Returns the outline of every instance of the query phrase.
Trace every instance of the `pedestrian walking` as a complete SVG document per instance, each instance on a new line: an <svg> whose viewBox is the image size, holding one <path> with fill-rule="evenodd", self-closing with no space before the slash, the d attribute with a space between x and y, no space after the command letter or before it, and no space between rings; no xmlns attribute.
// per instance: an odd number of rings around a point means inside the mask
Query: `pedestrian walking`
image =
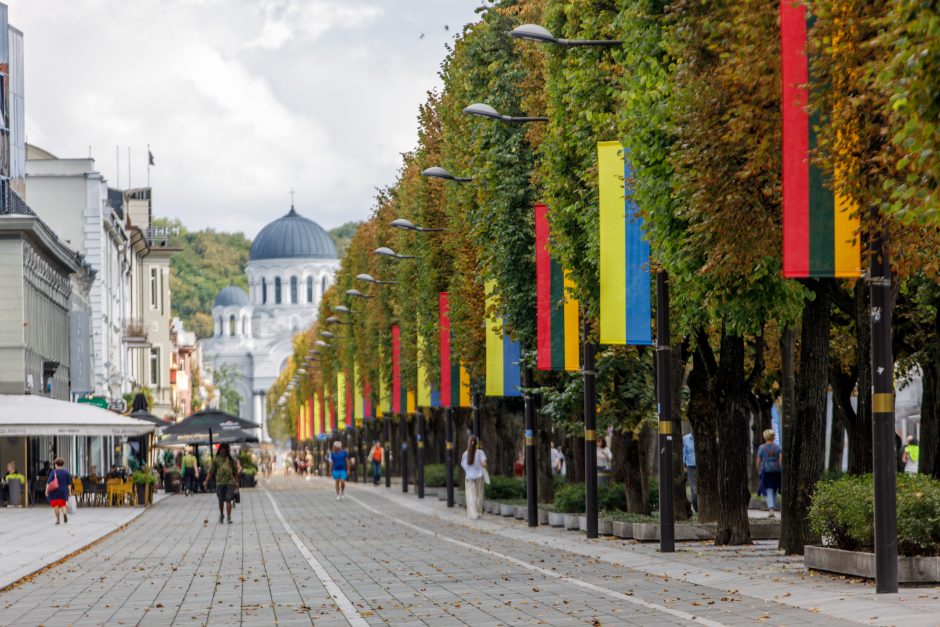
<svg viewBox="0 0 940 627"><path fill-rule="evenodd" d="M227 523L232 524L231 513L237 487L236 480L239 472L238 461L231 455L229 446L226 442L219 446L218 452L212 462L204 487L207 488L209 480L215 479L219 510L219 523L224 523L227 516Z"/></svg>
<svg viewBox="0 0 940 627"><path fill-rule="evenodd" d="M902 457L902 461L904 464L904 472L917 474L919 466L919 445L917 439L912 436L907 436L907 443L903 450Z"/></svg>
<svg viewBox="0 0 940 627"><path fill-rule="evenodd" d="M756 463L760 479L758 494L765 496L768 510L768 518L775 518L776 498L780 490L782 471L782 448L775 443L775 434L772 429L768 429L763 432L765 443L758 448L756 459Z"/></svg>
<svg viewBox="0 0 940 627"><path fill-rule="evenodd" d="M561 447L556 447L553 441L551 444L551 454L550 452L551 460L552 474L555 476L559 476L563 478L566 476L566 461L564 453Z"/></svg>
<svg viewBox="0 0 940 627"><path fill-rule="evenodd" d="M694 446L694 439L691 432L683 435L683 460L691 493L691 504L693 513L698 513L697 496L697 485L696 462Z"/></svg>
<svg viewBox="0 0 940 627"><path fill-rule="evenodd" d="M72 492L72 478L69 472L64 469L65 460L60 457L55 459L54 464L54 468L51 469L47 479L46 494L50 505L54 512L57 526L62 518L67 525L68 521L68 515L67 511L68 499Z"/></svg>
<svg viewBox="0 0 940 627"><path fill-rule="evenodd" d="M465 473L465 498L468 517L475 520L480 518L482 514L482 504L484 492L484 484L486 475L487 458L483 450L478 447L478 441L476 435L470 435L467 450L462 454L461 465Z"/></svg>
<svg viewBox="0 0 940 627"><path fill-rule="evenodd" d="M347 466L348 456L348 452L343 450L341 441L335 441L333 444L333 449L329 456L330 472L335 482L336 500L342 500L345 496L345 488L348 475Z"/></svg>
<svg viewBox="0 0 940 627"><path fill-rule="evenodd" d="M606 485L610 482L612 463L612 451L607 447L606 438L599 436L596 440L596 455L598 478L598 485Z"/></svg>
<svg viewBox="0 0 940 627"><path fill-rule="evenodd" d="M378 486L380 481L381 473L381 469L384 462L384 450L379 440L375 440L368 455L368 458L371 462L373 482L374 486Z"/></svg>
<svg viewBox="0 0 940 627"><path fill-rule="evenodd" d="M182 457L181 464L181 470L182 474L184 495L187 496L195 492L197 460L190 450Z"/></svg>

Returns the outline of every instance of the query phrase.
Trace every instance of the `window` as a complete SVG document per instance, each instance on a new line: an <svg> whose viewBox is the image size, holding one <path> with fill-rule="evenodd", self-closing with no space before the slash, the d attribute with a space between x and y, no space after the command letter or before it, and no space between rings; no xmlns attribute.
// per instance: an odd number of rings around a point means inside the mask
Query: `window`
<svg viewBox="0 0 940 627"><path fill-rule="evenodd" d="M236 331L236 319L235 315L231 315L229 320L229 324L228 335L234 336Z"/></svg>
<svg viewBox="0 0 940 627"><path fill-rule="evenodd" d="M242 320L242 330L241 332L243 336L247 336L248 334L248 317L243 315Z"/></svg>
<svg viewBox="0 0 940 627"><path fill-rule="evenodd" d="M261 303L266 305L267 299L267 288L266 279L262 277L261 284Z"/></svg>
<svg viewBox="0 0 940 627"><path fill-rule="evenodd" d="M150 351L150 386L160 386L160 349L156 347L152 347Z"/></svg>
<svg viewBox="0 0 940 627"><path fill-rule="evenodd" d="M306 302L309 303L314 303L313 290L313 277L308 277L306 281L306 293L307 291Z"/></svg>
<svg viewBox="0 0 940 627"><path fill-rule="evenodd" d="M321 280L321 296L326 293L327 287L327 278L325 275Z"/></svg>
<svg viewBox="0 0 940 627"><path fill-rule="evenodd" d="M158 281L158 268L150 268L150 305L151 309L156 309L158 305L158 290L159 286Z"/></svg>
<svg viewBox="0 0 940 627"><path fill-rule="evenodd" d="M292 276L290 280L290 300L291 304L298 304L298 280L296 276Z"/></svg>
<svg viewBox="0 0 940 627"><path fill-rule="evenodd" d="M224 319L221 315L218 320L218 335L221 335L220 336L225 334Z"/></svg>
<svg viewBox="0 0 940 627"><path fill-rule="evenodd" d="M275 281L275 304L281 304L281 278L276 276Z"/></svg>

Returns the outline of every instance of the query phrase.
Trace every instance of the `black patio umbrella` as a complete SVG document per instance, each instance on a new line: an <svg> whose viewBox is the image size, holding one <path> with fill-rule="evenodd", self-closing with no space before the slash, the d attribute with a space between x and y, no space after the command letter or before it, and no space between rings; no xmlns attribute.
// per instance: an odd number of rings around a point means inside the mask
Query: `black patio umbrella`
<svg viewBox="0 0 940 627"><path fill-rule="evenodd" d="M129 414L129 417L150 422L159 426L165 426L168 424L161 419L149 413L145 408L141 410L136 410Z"/></svg>
<svg viewBox="0 0 940 627"><path fill-rule="evenodd" d="M226 431L214 435L210 441L209 433L177 434L171 435L166 437L159 442L160 446L188 445L192 445L196 446L227 443L257 443L259 440L258 436L241 429Z"/></svg>
<svg viewBox="0 0 940 627"><path fill-rule="evenodd" d="M207 434L211 455L214 433L218 436L224 433L242 429L256 429L261 426L249 421L232 415L217 409L208 409L194 413L178 423L166 427L164 433L170 435L177 434L181 435L192 434Z"/></svg>
<svg viewBox="0 0 940 627"><path fill-rule="evenodd" d="M149 412L149 404L146 397L143 393L137 393L134 398L132 404L132 412L139 412L137 411Z"/></svg>

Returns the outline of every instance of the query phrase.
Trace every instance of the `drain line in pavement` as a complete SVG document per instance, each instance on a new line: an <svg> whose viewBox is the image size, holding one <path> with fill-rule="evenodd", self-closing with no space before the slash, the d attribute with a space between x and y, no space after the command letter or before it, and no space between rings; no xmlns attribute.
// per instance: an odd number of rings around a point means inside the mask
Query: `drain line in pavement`
<svg viewBox="0 0 940 627"><path fill-rule="evenodd" d="M645 601L634 596L628 595L579 579L565 576L560 574L502 553L481 547L449 537L413 524L372 507L350 495L350 499L369 511L387 518L401 525L427 535L438 538L464 548L478 552L507 561L528 570L536 572L545 576L561 580L567 583L615 598L638 606L672 615L683 620L690 621L710 627L726 627L722 623L694 615L684 611Z"/></svg>
<svg viewBox="0 0 940 627"><path fill-rule="evenodd" d="M328 572L296 534L287 522L270 492L265 488L265 493L272 504L274 512L286 531L339 608L349 623L357 627L368 627L368 623L361 615L349 599L330 576Z"/></svg>

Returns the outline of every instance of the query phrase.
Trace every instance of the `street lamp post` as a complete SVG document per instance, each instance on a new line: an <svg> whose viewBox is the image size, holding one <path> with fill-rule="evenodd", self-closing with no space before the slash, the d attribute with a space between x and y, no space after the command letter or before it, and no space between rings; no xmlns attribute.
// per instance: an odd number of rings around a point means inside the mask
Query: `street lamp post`
<svg viewBox="0 0 940 627"><path fill-rule="evenodd" d="M583 327L584 332L583 357L583 385L585 432L585 475L586 515L586 534L588 538L596 538L598 534L597 471L596 448L596 398L594 365L596 348L590 339L590 323L585 316ZM541 43L548 43L566 48L575 47L614 47L624 45L622 40L590 40L558 38L541 25L525 24L511 30L510 35L519 39Z"/></svg>
<svg viewBox="0 0 940 627"><path fill-rule="evenodd" d="M446 490L447 508L453 508L455 503L454 492L453 470L455 463L454 422L454 410L451 406L445 409L445 441L446 483L445 481Z"/></svg>
<svg viewBox="0 0 940 627"><path fill-rule="evenodd" d="M423 412L416 407L416 432L415 436L416 440L416 448L415 452L416 462L416 491L419 499L424 499L424 434L425 420Z"/></svg>
<svg viewBox="0 0 940 627"><path fill-rule="evenodd" d="M670 553L675 551L675 526L673 500L673 465L672 461L673 443L673 428L671 404L671 357L668 276L665 270L660 270L657 274L657 319L656 358L659 410L659 434L658 439L659 455L660 513L660 552Z"/></svg>

